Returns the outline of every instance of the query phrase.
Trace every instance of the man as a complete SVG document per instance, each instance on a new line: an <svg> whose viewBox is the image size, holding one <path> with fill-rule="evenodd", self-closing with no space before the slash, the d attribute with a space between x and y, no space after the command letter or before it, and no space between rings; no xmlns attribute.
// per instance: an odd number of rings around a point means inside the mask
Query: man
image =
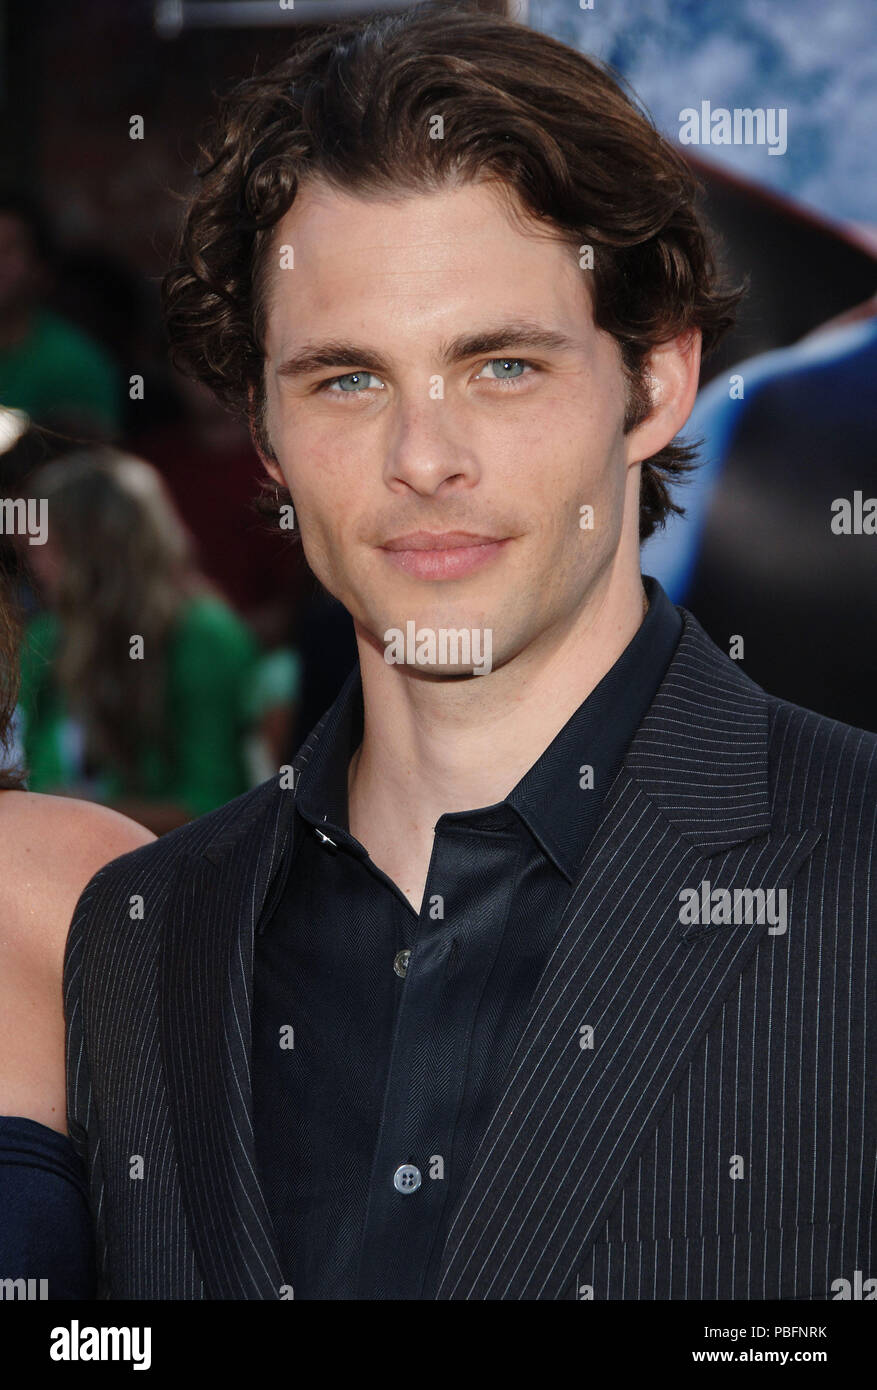
<svg viewBox="0 0 877 1390"><path fill-rule="evenodd" d="M876 1132L866 1035L868 893L875 825L875 739L767 696L639 568L639 545L672 506L666 486L690 461L674 439L692 409L700 356L729 322L734 297L716 283L685 166L596 64L548 38L497 18L434 11L335 29L230 97L165 290L176 359L248 417L281 502L288 487L309 566L353 616L360 659L338 699L279 778L102 872L79 901L67 957L71 1131L89 1163L105 1296L129 1298L502 1299L831 1297L832 1282L869 1269Z"/></svg>

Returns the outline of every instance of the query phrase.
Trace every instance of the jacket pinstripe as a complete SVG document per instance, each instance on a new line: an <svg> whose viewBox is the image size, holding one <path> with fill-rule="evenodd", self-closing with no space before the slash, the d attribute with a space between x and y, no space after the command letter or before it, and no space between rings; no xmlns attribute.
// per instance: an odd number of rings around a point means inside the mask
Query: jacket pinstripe
<svg viewBox="0 0 877 1390"><path fill-rule="evenodd" d="M831 1299L873 1277L877 1140L873 1053L877 950L869 911L877 861L877 738L771 697L751 682L683 609L684 629L670 668L612 786L513 1055L502 1059L505 1091L469 1172L447 1236L438 1299ZM276 780L102 869L83 891L71 927L65 964L69 1132L87 1164L98 1242L101 1298L278 1299L284 1292L254 1155L249 1051L253 933L291 832L293 795ZM681 922L680 893L715 889L786 891L786 930L763 920ZM299 769L308 758L319 724L294 760Z"/></svg>

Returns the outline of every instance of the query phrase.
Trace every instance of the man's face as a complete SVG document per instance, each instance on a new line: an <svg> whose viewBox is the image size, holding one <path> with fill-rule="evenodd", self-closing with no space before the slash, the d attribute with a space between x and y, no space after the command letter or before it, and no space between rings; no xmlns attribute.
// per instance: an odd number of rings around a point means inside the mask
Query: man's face
<svg viewBox="0 0 877 1390"><path fill-rule="evenodd" d="M265 384L267 432L279 464L272 472L291 492L307 560L320 581L352 614L361 635L383 651L387 629L491 629L494 670L535 643L549 648L578 620L618 551L627 498L626 537L636 525L636 488L628 486L629 452L623 433L624 385L617 344L594 326L586 277L570 247L518 228L494 188L470 184L390 202L343 195L318 184L305 187L275 231L266 286ZM444 554L386 550L387 543L415 532L463 532L502 543ZM544 344L518 324L558 336L556 344ZM318 362L291 364L304 351L321 354Z"/></svg>

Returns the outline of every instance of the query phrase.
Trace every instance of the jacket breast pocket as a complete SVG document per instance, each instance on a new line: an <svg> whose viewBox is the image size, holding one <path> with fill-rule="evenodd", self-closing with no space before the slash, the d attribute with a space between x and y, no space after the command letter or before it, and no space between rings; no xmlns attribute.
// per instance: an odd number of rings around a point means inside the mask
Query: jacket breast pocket
<svg viewBox="0 0 877 1390"><path fill-rule="evenodd" d="M580 1261L575 1280L576 1299L657 1300L686 1300L835 1299L832 1284L841 1279L853 1280L854 1270L844 1268L843 1226L826 1223L814 1223L782 1228L764 1228L699 1236L595 1244ZM855 1264L855 1256L845 1262Z"/></svg>

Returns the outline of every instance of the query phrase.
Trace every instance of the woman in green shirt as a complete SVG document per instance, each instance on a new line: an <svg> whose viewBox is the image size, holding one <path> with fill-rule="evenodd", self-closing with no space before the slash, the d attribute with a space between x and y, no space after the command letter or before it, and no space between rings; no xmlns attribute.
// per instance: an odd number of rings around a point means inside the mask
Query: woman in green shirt
<svg viewBox="0 0 877 1390"><path fill-rule="evenodd" d="M36 471L27 493L49 512L45 544L27 546L27 555L49 607L28 625L21 660L20 719L30 790L63 792L105 802L160 834L235 797L249 786L246 744L260 653L248 628L196 570L189 541L157 472L147 463L111 450L72 454Z"/></svg>

